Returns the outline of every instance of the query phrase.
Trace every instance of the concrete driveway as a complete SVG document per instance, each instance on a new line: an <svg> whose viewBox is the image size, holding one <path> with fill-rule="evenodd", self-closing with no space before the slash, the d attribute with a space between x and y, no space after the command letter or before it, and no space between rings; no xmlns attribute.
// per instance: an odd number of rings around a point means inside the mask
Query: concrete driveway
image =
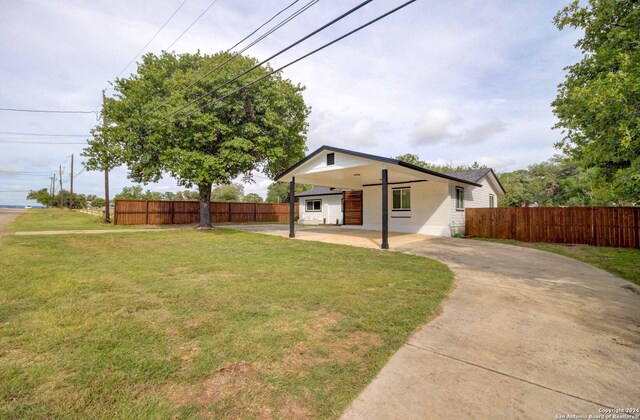
<svg viewBox="0 0 640 420"><path fill-rule="evenodd" d="M4 229L9 223L15 219L25 211L24 209L8 208L0 208L0 234L6 233Z"/></svg>
<svg viewBox="0 0 640 420"><path fill-rule="evenodd" d="M598 415L610 409L640 407L640 287L586 264L562 256L526 248L470 240L394 234L389 238L392 250L433 258L446 263L456 274L455 288L443 306L441 315L419 329L397 353L343 414L344 419L507 418L554 418L558 415ZM370 247L379 247L379 233L338 228L305 228L297 228L297 238ZM242 230L284 236L289 233L286 225L246 225L234 227Z"/></svg>

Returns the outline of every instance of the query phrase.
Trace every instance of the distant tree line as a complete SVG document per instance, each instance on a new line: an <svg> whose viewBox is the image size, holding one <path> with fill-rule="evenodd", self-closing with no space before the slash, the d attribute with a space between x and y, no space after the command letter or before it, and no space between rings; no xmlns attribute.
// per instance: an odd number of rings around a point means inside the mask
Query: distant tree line
<svg viewBox="0 0 640 420"><path fill-rule="evenodd" d="M115 199L142 200L155 200L178 201L199 201L199 191L190 190L186 190L175 192L160 192L148 190L143 190L143 187L139 185L124 187L120 193L116 194ZM244 194L244 187L242 184L234 183L233 184L219 185L212 188L211 201L262 202L263 198L259 195L255 193Z"/></svg>
<svg viewBox="0 0 640 420"><path fill-rule="evenodd" d="M62 190L62 195L59 191L52 196L47 188L43 188L39 190L32 190L28 193L26 198L29 200L33 200L44 206L49 206L58 207L60 204L60 200L62 200L62 206L77 209L92 207L102 207L105 203L104 199L91 194L87 195L83 194L72 194L66 190Z"/></svg>

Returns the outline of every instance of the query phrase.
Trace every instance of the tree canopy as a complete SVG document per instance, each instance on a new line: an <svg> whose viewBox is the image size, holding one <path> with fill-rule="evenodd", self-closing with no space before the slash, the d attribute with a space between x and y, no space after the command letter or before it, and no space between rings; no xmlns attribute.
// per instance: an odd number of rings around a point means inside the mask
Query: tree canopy
<svg viewBox="0 0 640 420"><path fill-rule="evenodd" d="M145 55L136 72L130 78L118 79L114 82L115 97L107 100L104 107L110 124L106 130L118 144L109 149L119 153L129 170L129 178L140 183L156 182L166 173L175 178L181 186L198 188L201 205L201 226L210 226L208 207L212 185L227 185L240 176L251 181L253 170L259 170L272 177L303 157L306 150L307 117L310 112L302 97L303 86L294 84L277 73L250 87L240 89L243 85L269 73L269 67L259 67L248 76L229 83L232 78L258 63L253 58L223 53L204 55L199 53L177 55L164 53L159 56L152 54ZM198 77L207 71L219 67L216 71L198 81ZM198 100L198 98L210 92L217 93ZM218 102L210 101L227 96Z"/></svg>
<svg viewBox="0 0 640 420"><path fill-rule="evenodd" d="M600 196L608 195L607 201L613 204L640 204L640 2L633 0L590 0L586 2L575 1L558 12L554 19L555 25L561 30L568 27L584 30L584 35L576 44L583 54L582 61L567 67L566 79L559 86L558 95L552 105L558 120L556 127L563 130L563 139L556 145L585 169L593 169L590 174L599 178L598 187Z"/></svg>
<svg viewBox="0 0 640 420"><path fill-rule="evenodd" d="M256 193L250 193L246 195L245 195L243 199L244 202L247 202L260 203L264 201L262 197Z"/></svg>
<svg viewBox="0 0 640 420"><path fill-rule="evenodd" d="M274 182L268 186L267 191L267 195L266 202L271 203L289 203L289 190L290 186L288 182ZM301 184L296 184L295 189L295 193L299 193L313 188L313 185Z"/></svg>

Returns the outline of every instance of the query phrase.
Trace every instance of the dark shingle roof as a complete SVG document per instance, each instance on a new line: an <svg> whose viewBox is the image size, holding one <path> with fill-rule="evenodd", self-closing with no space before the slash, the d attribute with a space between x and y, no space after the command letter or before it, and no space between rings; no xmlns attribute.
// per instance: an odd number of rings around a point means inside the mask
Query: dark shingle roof
<svg viewBox="0 0 640 420"><path fill-rule="evenodd" d="M492 170L489 168L480 168L482 169L467 170L463 171L459 171L445 172L446 175L467 181L476 183L482 179L486 175Z"/></svg>
<svg viewBox="0 0 640 420"><path fill-rule="evenodd" d="M335 195L342 194L343 190L342 189L325 187L315 187L310 190L306 191L296 194L296 197L317 196L324 195Z"/></svg>

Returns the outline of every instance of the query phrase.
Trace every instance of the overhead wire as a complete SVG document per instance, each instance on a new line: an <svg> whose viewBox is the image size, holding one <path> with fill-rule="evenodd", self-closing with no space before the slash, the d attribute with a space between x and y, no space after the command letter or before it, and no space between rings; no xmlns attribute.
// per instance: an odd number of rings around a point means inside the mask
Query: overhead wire
<svg viewBox="0 0 640 420"><path fill-rule="evenodd" d="M218 0L213 0L209 5L192 23L164 50L167 51L176 43L181 39L183 35L187 32L197 23L199 19L203 17L207 12Z"/></svg>
<svg viewBox="0 0 640 420"><path fill-rule="evenodd" d="M30 109L4 108L0 108L0 111L15 112L38 113L66 114L95 114L99 111L90 111L68 110L52 110Z"/></svg>
<svg viewBox="0 0 640 420"><path fill-rule="evenodd" d="M365 0L351 9L303 37L266 59L248 69L231 79L208 92L201 95L175 110L158 119L157 121L161 121L183 110L204 98L211 95L227 85L239 79L249 73L260 67L272 59L282 54L322 31L333 25L373 1L374 0Z"/></svg>
<svg viewBox="0 0 640 420"><path fill-rule="evenodd" d="M17 144L38 144L51 145L55 145L84 144L88 144L85 142L57 142L35 141L17 141L13 140L7 141L0 139L0 143Z"/></svg>
<svg viewBox="0 0 640 420"><path fill-rule="evenodd" d="M181 116L182 117L189 115L199 110L212 105L217 102L221 101L247 88L296 63L315 54L336 43L383 19L390 15L395 13L418 0L410 0L379 16L333 40L296 59L241 87L223 96L210 101L199 107ZM151 132L157 131L158 129L176 121L178 118L161 125Z"/></svg>
<svg viewBox="0 0 640 420"><path fill-rule="evenodd" d="M241 54L245 52L269 36L303 13L318 2L320 0L312 0L272 28L229 58L222 63L211 69L185 87L179 89L173 93L169 93L157 106L150 110L143 113L143 116L155 111L163 106L170 96L188 89L192 87L197 83L210 75L214 72L222 68L230 62L236 59ZM252 32L234 45L226 50L225 54L231 51L250 37L285 11L301 0L295 0L295 1L282 9Z"/></svg>
<svg viewBox="0 0 640 420"><path fill-rule="evenodd" d="M51 137L87 137L91 135L89 134L61 134L39 133L34 133L14 132L10 132L0 131L0 134L15 135L31 136L35 136L42 137L40 136Z"/></svg>
<svg viewBox="0 0 640 420"><path fill-rule="evenodd" d="M165 27L173 18L184 5L188 0L183 0L181 4L178 7L169 17L152 37L144 46L134 57L118 74L115 78L119 78L130 65L135 62L135 61L140 55L151 43Z"/></svg>

